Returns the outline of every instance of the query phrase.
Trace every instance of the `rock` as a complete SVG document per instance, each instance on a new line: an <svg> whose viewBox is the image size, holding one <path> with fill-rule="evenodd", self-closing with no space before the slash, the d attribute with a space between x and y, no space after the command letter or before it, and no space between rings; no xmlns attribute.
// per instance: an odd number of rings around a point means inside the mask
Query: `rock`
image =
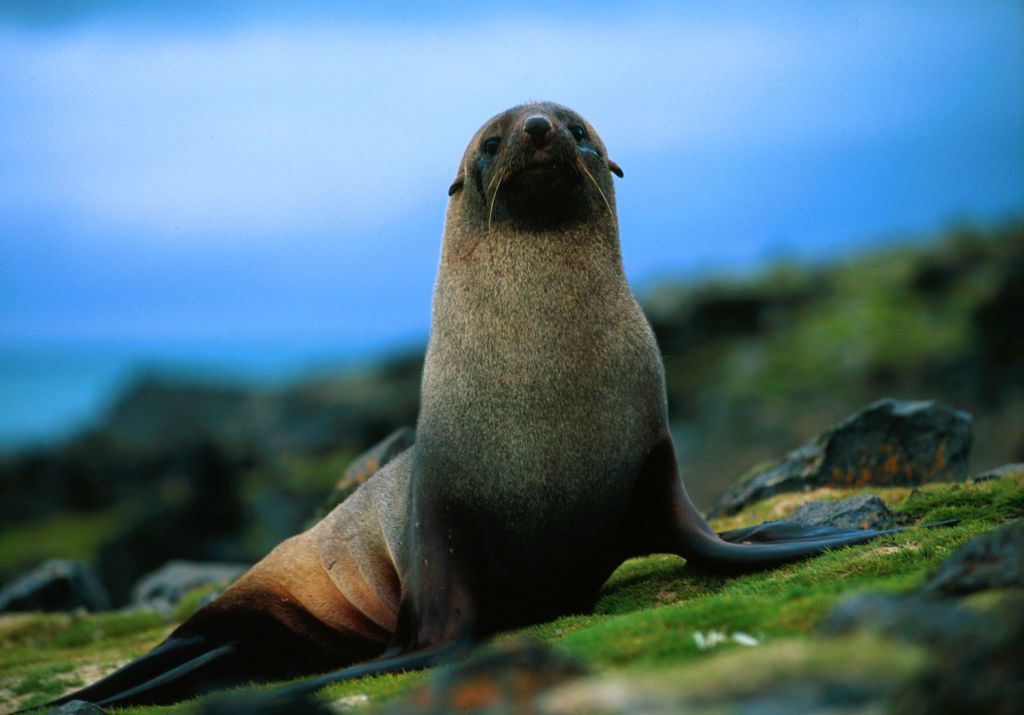
<svg viewBox="0 0 1024 715"><path fill-rule="evenodd" d="M372 447L355 458L349 465L324 504L316 514L317 520L323 517L394 458L413 445L415 438L415 431L408 427L400 427Z"/></svg>
<svg viewBox="0 0 1024 715"><path fill-rule="evenodd" d="M92 611L108 610L110 606L109 596L91 568L83 562L66 560L50 560L4 587L0 592L0 612L45 611L66 611L82 608Z"/></svg>
<svg viewBox="0 0 1024 715"><path fill-rule="evenodd" d="M1024 463L1013 463L1004 465L976 474L971 477L971 481L978 482L1004 478L1005 477L1019 476L1024 475Z"/></svg>
<svg viewBox="0 0 1024 715"><path fill-rule="evenodd" d="M73 700L59 706L51 708L46 711L46 715L106 715L106 711L95 705L82 700Z"/></svg>
<svg viewBox="0 0 1024 715"><path fill-rule="evenodd" d="M385 465L401 453L413 445L415 438L415 431L408 427L400 427L378 443L357 457L346 469L342 478L335 487L336 491L341 491L349 493L366 481Z"/></svg>
<svg viewBox="0 0 1024 715"><path fill-rule="evenodd" d="M948 557L922 587L924 593L934 596L962 596L980 591L999 588L1024 588L1024 520L1017 520L967 542Z"/></svg>
<svg viewBox="0 0 1024 715"><path fill-rule="evenodd" d="M243 564L211 562L200 562L173 560L145 576L136 583L132 591L132 602L136 605L141 605L168 608L178 603L187 592L198 587L213 584L223 587L236 579L249 568Z"/></svg>
<svg viewBox="0 0 1024 715"><path fill-rule="evenodd" d="M360 693L356 693L342 697L329 703L329 708L336 713L345 713L355 711L364 708L369 704L370 700L368 695Z"/></svg>
<svg viewBox="0 0 1024 715"><path fill-rule="evenodd" d="M386 715L425 715L429 713L486 713L490 715L511 714L534 711L532 706L539 694L553 687L583 676L587 671L580 663L539 644L520 643L484 653L442 670L425 684L416 689L405 698L382 711Z"/></svg>
<svg viewBox="0 0 1024 715"><path fill-rule="evenodd" d="M673 715L680 713L707 715L793 715L799 713L861 714L886 712L886 700L916 673L923 658L917 658L913 648L899 643L882 652L874 649L882 640L773 639L764 650L736 649L708 658L697 658L655 668L624 668L570 681L539 696L536 710L524 708L523 712L564 715L599 713L606 715Z"/></svg>
<svg viewBox="0 0 1024 715"><path fill-rule="evenodd" d="M966 713L1018 713L1024 700L1024 630L1024 600L1017 598L1009 601L993 621L999 625L959 635L933 652L932 666L910 683L891 703L888 711L901 715L921 713L953 714Z"/></svg>
<svg viewBox="0 0 1024 715"><path fill-rule="evenodd" d="M787 682L773 683L753 693L724 693L716 697L694 697L684 692L677 692L632 680L606 677L571 683L542 696L537 710L523 710L548 715L577 715L581 713L600 713L604 715L675 715L682 713L701 715L719 715L726 712L735 715L791 715L803 713L881 713L882 695L877 684L860 682Z"/></svg>
<svg viewBox="0 0 1024 715"><path fill-rule="evenodd" d="M972 439L970 415L933 401L902 401L884 399L869 405L790 454L777 464L750 474L729 491L710 512L711 517L730 515L755 502L779 493L806 490L826 486L849 488L869 486L909 486L938 481L964 481L968 474L968 460Z"/></svg>
<svg viewBox="0 0 1024 715"><path fill-rule="evenodd" d="M973 634L992 626L988 618L961 607L958 603L927 598L919 594L903 596L870 593L851 596L843 600L836 606L823 625L823 631L830 635L841 635L860 630L870 630L908 642L935 645Z"/></svg>
<svg viewBox="0 0 1024 715"><path fill-rule="evenodd" d="M815 526L828 526L852 529L887 529L897 526L895 516L888 508L883 500L876 496L864 494L841 500L826 500L810 502L799 507L790 519L797 523Z"/></svg>
<svg viewBox="0 0 1024 715"><path fill-rule="evenodd" d="M600 676L572 682L544 694L540 699L538 711L547 715L575 715L579 713L600 713L610 715L617 715L621 713L638 713L642 715L666 715L670 713L693 712L685 698L680 695L668 694L621 677L611 676Z"/></svg>

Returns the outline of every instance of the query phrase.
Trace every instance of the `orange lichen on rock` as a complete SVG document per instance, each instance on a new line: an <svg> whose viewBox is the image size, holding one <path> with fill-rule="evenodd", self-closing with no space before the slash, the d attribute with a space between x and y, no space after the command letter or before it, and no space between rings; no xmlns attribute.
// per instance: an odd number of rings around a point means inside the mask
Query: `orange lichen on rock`
<svg viewBox="0 0 1024 715"><path fill-rule="evenodd" d="M886 443L881 450L885 453L885 458L883 464L883 473L887 478L887 482L891 482L900 471L901 461L900 457L893 448L891 444Z"/></svg>
<svg viewBox="0 0 1024 715"><path fill-rule="evenodd" d="M474 710L489 707L503 701L502 689L492 680L475 680L462 684L453 690L449 698L449 705L456 710Z"/></svg>
<svg viewBox="0 0 1024 715"><path fill-rule="evenodd" d="M866 466L862 466L860 472L860 476L858 481L856 485L858 487L862 487L870 484L872 480L872 472L870 468Z"/></svg>
<svg viewBox="0 0 1024 715"><path fill-rule="evenodd" d="M947 462L945 458L945 452L947 441L946 439L942 439L939 444L934 455L933 462L933 473L940 473L945 471L947 467Z"/></svg>

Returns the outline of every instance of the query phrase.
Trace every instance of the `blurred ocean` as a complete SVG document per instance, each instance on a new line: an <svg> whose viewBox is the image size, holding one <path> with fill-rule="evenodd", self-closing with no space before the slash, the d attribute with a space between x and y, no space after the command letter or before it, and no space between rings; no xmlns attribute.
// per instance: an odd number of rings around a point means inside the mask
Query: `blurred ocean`
<svg viewBox="0 0 1024 715"><path fill-rule="evenodd" d="M131 382L147 375L158 375L193 380L259 387L271 387L356 365L379 354L372 349L310 344L232 344L199 345L118 345L0 344L0 454L30 446L44 446L64 438L100 419L104 411Z"/></svg>

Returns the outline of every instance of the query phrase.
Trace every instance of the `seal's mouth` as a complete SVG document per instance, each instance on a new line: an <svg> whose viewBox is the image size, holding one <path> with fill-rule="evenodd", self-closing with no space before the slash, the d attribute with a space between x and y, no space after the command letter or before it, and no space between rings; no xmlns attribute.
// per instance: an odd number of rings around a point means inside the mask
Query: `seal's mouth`
<svg viewBox="0 0 1024 715"><path fill-rule="evenodd" d="M527 178L534 177L552 176L570 172L572 167L569 163L555 159L533 161L512 171L508 178L519 177Z"/></svg>
<svg viewBox="0 0 1024 715"><path fill-rule="evenodd" d="M522 226L538 228L557 225L582 218L587 213L588 203L581 190L582 180L578 169L571 163L548 158L543 161L532 161L515 169L502 184L499 201L506 215Z"/></svg>
<svg viewBox="0 0 1024 715"><path fill-rule="evenodd" d="M518 194L525 199L536 201L544 197L558 197L574 191L579 184L579 171L572 163L550 158L544 160L535 160L513 169L507 174L506 189L511 194Z"/></svg>

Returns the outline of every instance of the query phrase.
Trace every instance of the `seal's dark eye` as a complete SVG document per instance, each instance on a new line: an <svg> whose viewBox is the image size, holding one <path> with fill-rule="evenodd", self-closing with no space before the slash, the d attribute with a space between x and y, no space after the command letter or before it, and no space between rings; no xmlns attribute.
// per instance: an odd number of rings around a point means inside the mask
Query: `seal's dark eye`
<svg viewBox="0 0 1024 715"><path fill-rule="evenodd" d="M568 127L570 132L574 138L577 142L581 142L587 139L587 133L584 127L580 125L572 125Z"/></svg>
<svg viewBox="0 0 1024 715"><path fill-rule="evenodd" d="M499 138L492 137L485 140L482 146L484 152L489 155L494 155L497 153L500 142Z"/></svg>

